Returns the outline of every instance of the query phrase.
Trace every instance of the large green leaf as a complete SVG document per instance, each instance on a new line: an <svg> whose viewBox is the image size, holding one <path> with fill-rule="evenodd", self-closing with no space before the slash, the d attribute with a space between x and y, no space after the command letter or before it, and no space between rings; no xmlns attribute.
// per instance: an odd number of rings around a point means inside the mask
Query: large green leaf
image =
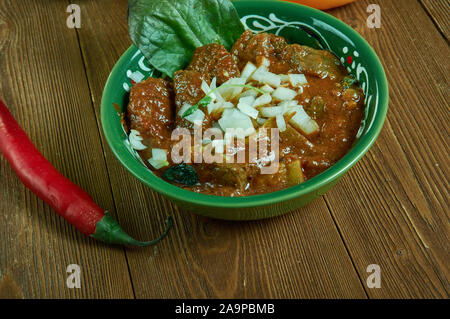
<svg viewBox="0 0 450 319"><path fill-rule="evenodd" d="M200 46L215 42L222 44L229 50L242 33L244 28L234 7L230 0L130 0L128 6L128 21L130 37L134 43L153 66L158 70L172 77L174 72L185 67L189 62L195 49Z"/></svg>

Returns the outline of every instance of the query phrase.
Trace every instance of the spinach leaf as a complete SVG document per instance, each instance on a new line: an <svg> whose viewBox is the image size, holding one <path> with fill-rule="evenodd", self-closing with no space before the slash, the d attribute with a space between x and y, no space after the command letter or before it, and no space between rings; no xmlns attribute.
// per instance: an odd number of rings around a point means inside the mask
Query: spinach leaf
<svg viewBox="0 0 450 319"><path fill-rule="evenodd" d="M212 43L219 43L223 45L229 50L244 31L243 27L236 10L230 0L130 0L128 4L128 21L130 37L136 46L157 70L166 74L173 78L174 72L183 68L189 63L194 51L197 47Z"/></svg>
<svg viewBox="0 0 450 319"><path fill-rule="evenodd" d="M189 166L184 163L171 167L164 172L162 177L169 181L175 182L189 186L195 185L198 181L198 177L197 173L193 167Z"/></svg>

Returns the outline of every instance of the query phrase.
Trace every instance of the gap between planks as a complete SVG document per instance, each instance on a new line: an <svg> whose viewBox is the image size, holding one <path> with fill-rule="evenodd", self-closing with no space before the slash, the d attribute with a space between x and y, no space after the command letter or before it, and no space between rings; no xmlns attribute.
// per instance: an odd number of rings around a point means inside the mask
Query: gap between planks
<svg viewBox="0 0 450 319"><path fill-rule="evenodd" d="M103 141L101 137L101 129L99 125L99 121L96 115L94 101L94 94L90 84L86 67L86 59L81 45L80 36L77 28L74 28L83 65L83 69L89 92L91 103L91 108L93 115L96 120L98 136L102 150L102 156L106 169L107 178L108 178L109 187L112 197L114 208L115 209L114 216L120 224L120 221L118 215L116 212L118 208L116 202L111 182L110 172L106 158L105 151L105 147ZM134 299L136 299L136 296L134 284L131 273L130 265L125 247L122 248L127 266L127 269ZM68 0L68 4L70 5L72 1Z"/></svg>
<svg viewBox="0 0 450 319"><path fill-rule="evenodd" d="M424 0L417 0L426 13L429 17L436 28L441 35L448 44L450 43L450 41L446 34L445 33L446 31L442 29L438 22L433 15L430 9L425 5ZM447 1L449 0L445 0L443 1Z"/></svg>
<svg viewBox="0 0 450 319"><path fill-rule="evenodd" d="M360 282L365 294L367 299L371 299L366 289L366 284L365 286L363 280L361 277L358 271L355 263L347 245L342 234L341 230L338 225L337 221L336 221L331 208L326 198L326 194L325 193L322 197L324 201L330 215L341 239L345 249L346 250L353 267Z"/></svg>

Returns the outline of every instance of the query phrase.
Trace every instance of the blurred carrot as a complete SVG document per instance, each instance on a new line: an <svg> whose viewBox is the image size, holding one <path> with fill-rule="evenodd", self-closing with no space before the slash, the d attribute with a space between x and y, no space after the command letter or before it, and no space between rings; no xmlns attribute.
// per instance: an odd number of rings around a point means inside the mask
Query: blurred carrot
<svg viewBox="0 0 450 319"><path fill-rule="evenodd" d="M342 6L355 1L356 0L284 0L286 1L293 2L309 6L314 8L323 10L337 7Z"/></svg>

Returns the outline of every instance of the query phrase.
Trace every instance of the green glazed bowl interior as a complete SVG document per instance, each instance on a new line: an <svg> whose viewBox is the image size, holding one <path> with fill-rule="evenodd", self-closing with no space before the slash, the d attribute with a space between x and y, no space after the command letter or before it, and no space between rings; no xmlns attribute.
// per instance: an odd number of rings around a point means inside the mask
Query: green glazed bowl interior
<svg viewBox="0 0 450 319"><path fill-rule="evenodd" d="M376 54L367 42L354 30L339 20L321 11L293 3L277 1L255 1L243 0L233 2L245 27L257 32L270 32L283 36L291 43L297 43L328 50L340 58L342 63L359 81L365 93L365 114L357 139L352 148L344 157L329 169L302 184L276 192L260 195L241 197L221 197L191 192L175 186L155 176L144 164L138 155L129 145L126 134L121 124L121 118L116 105L120 105L121 111L125 110L128 102L128 93L131 86L131 78L138 81L149 76L159 76L159 73L149 66L142 54L133 45L126 51L115 65L104 88L101 105L101 120L105 136L114 154L131 173L142 182L181 206L195 213L215 218L236 220L259 219L278 215L306 204L332 187L368 150L377 138L385 119L388 105L388 86L384 70Z"/></svg>

